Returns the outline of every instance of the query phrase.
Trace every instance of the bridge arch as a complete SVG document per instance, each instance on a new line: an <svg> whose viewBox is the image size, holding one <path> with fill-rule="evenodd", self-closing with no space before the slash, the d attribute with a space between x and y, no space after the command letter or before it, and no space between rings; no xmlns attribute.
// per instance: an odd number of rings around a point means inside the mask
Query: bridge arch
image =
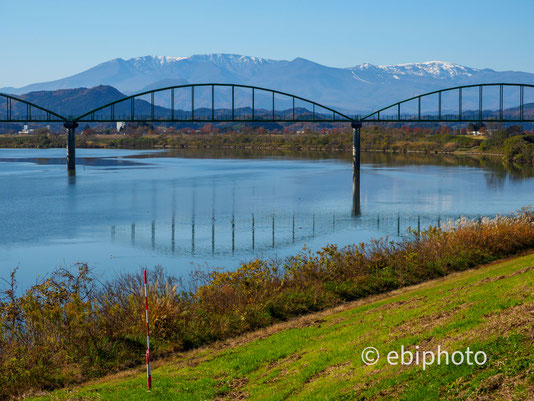
<svg viewBox="0 0 534 401"><path fill-rule="evenodd" d="M116 122L120 121L131 122L212 122L350 122L355 119L343 113L332 108L299 96L276 90L248 85L220 83L199 83L173 86L149 90L134 94L103 105L70 120L77 122ZM209 102L200 107L195 102L195 93L207 89ZM183 94L189 90L189 108L178 109L176 102L177 98L183 99ZM241 91L239 103L243 104L243 96L248 96L242 91L249 91L250 105L237 107L237 91ZM226 90L221 107L217 108L215 92ZM161 96L167 93L167 107L156 101L156 96ZM285 108L276 108L280 100L285 104ZM263 107L256 107L259 97L264 105ZM146 101L142 97L150 97ZM269 107L264 107L267 101Z"/></svg>
<svg viewBox="0 0 534 401"><path fill-rule="evenodd" d="M491 121L496 122L534 122L534 108L526 110L524 105L534 103L534 85L514 83L484 83L459 86L433 91L396 102L362 117L360 121L365 122L485 122ZM496 107L492 109L484 109L485 92L490 88L499 91L491 97L495 103ZM434 96L436 102L434 110L426 112L422 110L422 102ZM454 106L455 110L444 106L443 97L451 95L455 97ZM465 100L467 91L471 91L470 96L469 110L465 110L467 102ZM505 108L505 102L515 98L516 103L511 107ZM531 103L525 103L526 91L531 91ZM404 113L401 107L411 104L412 110Z"/></svg>
<svg viewBox="0 0 534 401"><path fill-rule="evenodd" d="M48 109L9 94L0 93L0 122L21 122L25 123L32 122L64 122L68 120L63 116Z"/></svg>

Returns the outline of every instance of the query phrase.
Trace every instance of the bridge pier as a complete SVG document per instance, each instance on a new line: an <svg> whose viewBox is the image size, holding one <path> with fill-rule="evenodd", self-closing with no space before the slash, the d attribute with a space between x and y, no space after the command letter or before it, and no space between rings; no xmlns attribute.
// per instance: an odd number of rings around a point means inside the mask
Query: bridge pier
<svg viewBox="0 0 534 401"><path fill-rule="evenodd" d="M358 217L361 215L360 200L360 135L360 130L363 124L359 121L352 121L351 125L353 129L353 155L352 159L353 171L353 198L352 217Z"/></svg>
<svg viewBox="0 0 534 401"><path fill-rule="evenodd" d="M360 175L358 171L357 173L353 174L353 187L352 196L353 194L352 201L352 211L351 216L354 217L359 217L361 216L360 193Z"/></svg>
<svg viewBox="0 0 534 401"><path fill-rule="evenodd" d="M64 123L64 126L67 130L67 144L66 148L67 152L67 169L69 175L75 175L76 165L75 156L76 158L76 145L75 130L78 126L77 122L71 121Z"/></svg>
<svg viewBox="0 0 534 401"><path fill-rule="evenodd" d="M357 174L359 175L360 167L360 130L362 126L362 123L358 121L353 121L351 125L353 129L353 155L352 159L353 165L353 177Z"/></svg>

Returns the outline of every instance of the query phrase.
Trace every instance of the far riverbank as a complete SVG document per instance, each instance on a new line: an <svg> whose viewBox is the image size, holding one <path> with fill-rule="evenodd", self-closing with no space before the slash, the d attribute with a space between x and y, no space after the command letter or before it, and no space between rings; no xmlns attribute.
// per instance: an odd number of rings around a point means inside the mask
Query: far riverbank
<svg viewBox="0 0 534 401"><path fill-rule="evenodd" d="M77 138L77 148L114 149L230 149L323 152L338 152L343 153L352 151L352 132L348 130L335 129L322 133L310 131L288 132L268 131L262 128L250 129L238 132L221 132L216 129L206 133L195 130L186 131L182 130L143 127L134 130L130 129L121 134L114 133L108 130L83 129ZM455 134L443 129L439 130L410 128L391 128L374 126L362 129L361 146L363 152L421 153L498 156L509 162L516 163L532 163L534 159L534 135L527 133L523 133L519 127L511 127L484 135L478 136ZM61 148L65 146L65 135L50 132L45 129L39 129L34 135L20 135L10 134L0 135L0 148Z"/></svg>

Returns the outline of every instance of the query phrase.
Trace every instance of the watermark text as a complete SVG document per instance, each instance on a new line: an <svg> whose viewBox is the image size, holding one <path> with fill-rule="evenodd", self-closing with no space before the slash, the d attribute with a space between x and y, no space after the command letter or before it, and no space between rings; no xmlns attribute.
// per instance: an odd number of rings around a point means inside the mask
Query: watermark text
<svg viewBox="0 0 534 401"><path fill-rule="evenodd" d="M395 350L389 351L386 355L387 362L391 365L412 365L421 366L423 370L432 365L447 365L452 364L457 366L462 364L483 366L487 361L487 354L483 351L473 351L468 347L463 351L455 351L451 353L441 349L441 345L437 347L437 351L427 350L420 350L418 345L413 349L407 349L402 345L399 351ZM367 347L362 351L361 356L363 362L367 365L374 365L380 360L380 352L374 347Z"/></svg>

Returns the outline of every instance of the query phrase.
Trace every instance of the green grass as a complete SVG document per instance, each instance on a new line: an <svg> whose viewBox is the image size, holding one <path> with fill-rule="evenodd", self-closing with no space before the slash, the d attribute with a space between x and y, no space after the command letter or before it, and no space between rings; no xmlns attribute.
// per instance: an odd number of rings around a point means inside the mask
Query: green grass
<svg viewBox="0 0 534 401"><path fill-rule="evenodd" d="M248 335L243 338L184 354L159 364L153 371L153 391L146 391L146 378L141 368L77 388L57 391L32 400L207 400L212 399L291 400L339 400L370 399L432 400L445 399L527 399L534 395L534 348L532 328L534 319L534 269L534 254L448 276L444 278L350 304L328 311L308 316ZM450 353L470 347L472 351L483 350L488 356L488 362L482 367L474 365L431 365L424 372L420 366L390 366L385 360L385 353L400 349L401 345L410 348L419 345L422 350L435 350L438 345ZM361 360L361 351L368 346L374 346L381 352L381 359L375 366L365 366Z"/></svg>

